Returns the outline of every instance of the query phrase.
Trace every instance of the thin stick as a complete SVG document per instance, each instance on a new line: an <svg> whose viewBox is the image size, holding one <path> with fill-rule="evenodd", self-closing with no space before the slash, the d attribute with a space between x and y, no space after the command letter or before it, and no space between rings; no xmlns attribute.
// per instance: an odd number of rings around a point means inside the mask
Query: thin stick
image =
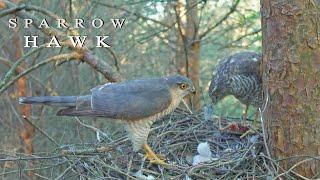
<svg viewBox="0 0 320 180"><path fill-rule="evenodd" d="M67 60L76 59L81 59L82 56L76 52L72 52L70 53L64 54L60 54L49 58L27 69L21 73L13 79L7 83L2 86L0 84L0 95L9 87L15 82L22 77L27 74L34 70L51 62L67 59Z"/></svg>
<svg viewBox="0 0 320 180"><path fill-rule="evenodd" d="M47 137L50 141L54 143L56 147L57 147L61 146L49 135L43 130L38 126L35 124L25 116L23 116L23 119L27 121L27 122L33 126L42 134Z"/></svg>
<svg viewBox="0 0 320 180"><path fill-rule="evenodd" d="M76 121L81 125L94 131L95 133L99 133L106 137L108 139L112 142L114 141L105 133L99 129L90 125L84 123L80 121L81 120L77 117L75 117Z"/></svg>

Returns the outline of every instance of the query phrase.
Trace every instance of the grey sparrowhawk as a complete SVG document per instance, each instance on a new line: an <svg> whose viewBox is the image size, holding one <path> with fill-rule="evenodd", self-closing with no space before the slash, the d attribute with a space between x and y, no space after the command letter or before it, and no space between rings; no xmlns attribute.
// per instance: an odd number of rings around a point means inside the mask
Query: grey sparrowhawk
<svg viewBox="0 0 320 180"><path fill-rule="evenodd" d="M191 80L183 76L178 75L161 78L139 79L125 82L115 83L110 83L96 87L91 90L91 95L81 96L54 96L32 97L22 97L19 99L19 103L24 104L43 104L60 106L65 108L57 112L57 116L79 116L100 117L123 123L133 144L134 151L136 151L143 147L150 162L164 165L166 163L155 154L147 144L147 138L152 124L158 119L172 112L180 103L187 94L196 92L194 86Z"/></svg>

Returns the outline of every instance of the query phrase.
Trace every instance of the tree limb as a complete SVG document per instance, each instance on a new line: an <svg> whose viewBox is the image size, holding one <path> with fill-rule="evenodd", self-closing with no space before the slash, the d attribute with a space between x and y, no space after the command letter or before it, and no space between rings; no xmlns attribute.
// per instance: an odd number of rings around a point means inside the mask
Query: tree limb
<svg viewBox="0 0 320 180"><path fill-rule="evenodd" d="M71 43L65 43L60 45L65 46L66 46L75 50L82 54L83 54L82 59L82 60L88 64L97 71L103 74L105 78L112 82L122 81L121 80L121 75L116 71L108 64L102 61L94 55L93 54L89 49L83 48L74 47L69 44ZM11 10L11 12L16 12L17 16L21 17L22 18L28 18L33 19L33 23L32 25L34 26L44 33L45 35L50 36L62 36L64 37L68 35L57 30L53 28L40 28L38 27L41 23L39 19L26 12L19 10L21 11L15 11ZM22 6L19 8L36 11L40 12L54 19L58 19L61 18L57 15L40 7L32 6ZM7 1L3 1L6 3L7 7L13 9L17 7L14 3ZM0 95L1 93L2 85L6 82L6 81L0 84ZM19 63L21 63L20 60Z"/></svg>
<svg viewBox="0 0 320 180"><path fill-rule="evenodd" d="M82 55L76 52L71 52L73 53L61 54L57 55L49 58L36 64L33 66L27 69L21 73L13 79L7 83L3 83L5 84L2 86L0 86L0 95L10 86L20 78L23 76L24 76L34 70L51 62L53 62L61 60L81 59L82 57Z"/></svg>
<svg viewBox="0 0 320 180"><path fill-rule="evenodd" d="M241 0L236 0L235 4L233 5L232 6L227 14L226 14L216 23L212 26L210 27L201 34L199 35L199 39L202 39L204 37L213 30L221 24L234 12L235 12L236 9L240 1Z"/></svg>

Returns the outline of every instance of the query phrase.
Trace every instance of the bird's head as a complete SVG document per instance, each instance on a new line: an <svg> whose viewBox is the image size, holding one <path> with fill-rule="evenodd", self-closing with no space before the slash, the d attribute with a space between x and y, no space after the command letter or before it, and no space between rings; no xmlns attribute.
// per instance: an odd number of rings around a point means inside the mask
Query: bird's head
<svg viewBox="0 0 320 180"><path fill-rule="evenodd" d="M196 92L195 88L192 81L188 78L184 76L176 75L177 76L172 76L166 77L167 82L169 87L176 92L182 97L183 97L189 94L195 94Z"/></svg>
<svg viewBox="0 0 320 180"><path fill-rule="evenodd" d="M212 100L212 103L215 104L219 102L221 100L226 96L231 94L233 78L226 75L226 76L217 73L213 75L209 89L209 94Z"/></svg>

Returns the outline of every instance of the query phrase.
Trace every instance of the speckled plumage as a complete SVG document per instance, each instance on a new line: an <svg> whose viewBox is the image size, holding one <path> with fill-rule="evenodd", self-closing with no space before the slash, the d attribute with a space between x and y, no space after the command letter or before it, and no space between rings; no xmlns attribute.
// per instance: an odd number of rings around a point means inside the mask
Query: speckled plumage
<svg viewBox="0 0 320 180"><path fill-rule="evenodd" d="M180 103L185 95L195 91L192 81L186 77L182 76L170 76L163 78L158 78L140 79L118 83L110 83L96 87L91 90L91 95L81 96L55 96L33 97L23 97L19 99L19 102L23 104L40 104L55 105L67 107L58 111L57 115L62 116L79 116L100 117L109 119L113 122L118 122L123 123L133 144L134 151L138 150L146 143L150 128L154 121L172 112ZM181 89L181 84L186 84L186 89Z"/></svg>
<svg viewBox="0 0 320 180"><path fill-rule="evenodd" d="M240 52L224 58L219 62L213 75L209 89L209 94L214 105L226 96L231 95L235 96L240 102L246 105L252 105L255 107L261 107L263 103L262 94L262 82L260 72L261 55L253 52Z"/></svg>

